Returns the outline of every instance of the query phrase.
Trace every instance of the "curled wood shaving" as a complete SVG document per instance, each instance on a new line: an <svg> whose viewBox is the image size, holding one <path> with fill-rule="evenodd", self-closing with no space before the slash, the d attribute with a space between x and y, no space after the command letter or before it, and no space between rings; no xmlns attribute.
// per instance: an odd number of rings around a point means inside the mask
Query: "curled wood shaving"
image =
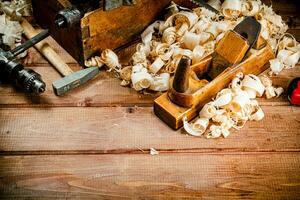
<svg viewBox="0 0 300 200"><path fill-rule="evenodd" d="M86 60L85 62L85 66L88 67L96 67L96 66L100 68L101 67L104 65L106 65L107 66L109 71L113 71L117 73L118 74L120 74L122 68L117 55L111 50L109 49L105 49L107 50L102 51L101 56L92 57L90 60Z"/></svg>
<svg viewBox="0 0 300 200"><path fill-rule="evenodd" d="M162 41L169 45L173 44L176 40L176 28L174 27L168 27L163 33L162 37Z"/></svg>
<svg viewBox="0 0 300 200"><path fill-rule="evenodd" d="M219 0L209 0L207 3L211 6L217 10L220 10L221 6L221 1Z"/></svg>
<svg viewBox="0 0 300 200"><path fill-rule="evenodd" d="M133 66L127 66L123 68L122 69L120 73L120 78L123 80L127 81L131 81L132 67Z"/></svg>
<svg viewBox="0 0 300 200"><path fill-rule="evenodd" d="M154 74L155 74L164 66L165 62L159 57L157 57L155 61L150 65L149 70Z"/></svg>
<svg viewBox="0 0 300 200"><path fill-rule="evenodd" d="M200 46L202 45L198 45L193 49L192 56L192 64L195 64L200 62L201 60L205 55L205 51L204 47Z"/></svg>
<svg viewBox="0 0 300 200"><path fill-rule="evenodd" d="M102 57L96 56L94 58L93 56L90 60L86 60L85 62L85 66L88 67L92 67L96 66L98 67L102 67L104 64L103 60L100 58Z"/></svg>
<svg viewBox="0 0 300 200"><path fill-rule="evenodd" d="M248 94L249 97L253 99L254 98L256 98L256 96L261 97L263 95L265 88L263 84L262 84L260 79L256 76L250 75L246 75L243 80L241 84L243 90L245 90Z"/></svg>
<svg viewBox="0 0 300 200"><path fill-rule="evenodd" d="M141 65L135 65L137 66L133 66L131 77L132 84L134 89L138 91L142 90L143 89L149 88L153 83L153 78L148 72L148 70Z"/></svg>
<svg viewBox="0 0 300 200"><path fill-rule="evenodd" d="M151 90L161 92L168 90L169 88L170 74L168 73L163 73L153 78L153 81L150 87Z"/></svg>
<svg viewBox="0 0 300 200"><path fill-rule="evenodd" d="M229 89L228 93L226 90L223 90L223 93L221 90L220 94L219 92L216 98L213 102L213 105L217 107L221 108L227 105L232 101L232 97L233 95L231 91Z"/></svg>
<svg viewBox="0 0 300 200"><path fill-rule="evenodd" d="M242 5L240 0L225 0L223 4L222 3L221 11L222 13L225 17L230 19L239 17L240 13L241 15Z"/></svg>
<svg viewBox="0 0 300 200"><path fill-rule="evenodd" d="M229 88L226 88L220 91L212 101L204 105L204 106L199 113L199 118L192 123L188 123L187 118L183 118L184 128L188 134L195 136L205 135L206 138L218 138L222 136L225 138L229 136L231 128L238 129L242 128L248 120L253 121L261 121L264 117L264 113L255 98L256 97L265 94L267 98L277 97L283 93L283 88L279 87L277 88L272 86L272 81L266 76L257 77L257 76L251 74L243 76L240 72L232 81ZM254 91L250 93L250 95L248 91Z"/></svg>
<svg viewBox="0 0 300 200"><path fill-rule="evenodd" d="M242 6L241 11L244 16L255 16L259 11L261 6L261 2L259 1L242 1Z"/></svg>
<svg viewBox="0 0 300 200"><path fill-rule="evenodd" d="M19 22L23 19L23 16L30 16L31 14L31 1L29 0L18 0L6 1L0 0L0 13L4 13L0 16L0 48L3 46L7 46L11 49L13 49L21 44L23 29ZM25 51L17 56L20 58L23 58L27 56L27 51Z"/></svg>
<svg viewBox="0 0 300 200"><path fill-rule="evenodd" d="M15 21L21 21L23 16L31 16L32 13L31 0L17 0L7 1L1 0L0 3L0 10L7 14Z"/></svg>
<svg viewBox="0 0 300 200"><path fill-rule="evenodd" d="M153 155L158 155L159 153L156 149L152 148L150 148L150 155L155 156Z"/></svg>
<svg viewBox="0 0 300 200"><path fill-rule="evenodd" d="M1 40L3 44L8 46L12 49L16 47L21 41L22 37L23 29L18 21L13 21L8 15L4 14L2 15L0 15L0 34Z"/></svg>
<svg viewBox="0 0 300 200"><path fill-rule="evenodd" d="M187 133L193 136L200 136L204 133L207 128L209 124L209 119L205 118L201 118L197 119L194 123L188 123L186 118L184 118L183 121L184 128Z"/></svg>

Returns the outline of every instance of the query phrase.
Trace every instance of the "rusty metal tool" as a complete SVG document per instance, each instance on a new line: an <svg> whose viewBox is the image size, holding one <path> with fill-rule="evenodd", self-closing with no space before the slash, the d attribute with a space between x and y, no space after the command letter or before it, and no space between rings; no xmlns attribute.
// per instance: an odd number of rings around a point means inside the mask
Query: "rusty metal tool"
<svg viewBox="0 0 300 200"><path fill-rule="evenodd" d="M233 30L228 31L218 44L214 53L205 57L197 64L190 66L185 57L180 61L170 88L169 91L163 94L154 101L154 110L155 114L172 128L177 129L181 127L183 123L182 121L185 116L189 120L194 118L205 103L209 102L219 91L228 85L231 81L239 72L243 72L245 74L258 74L266 70L268 66L266 65L270 59L274 58L274 54L270 46L266 45L261 49L251 54L249 50L255 42L260 32L260 25L252 18L246 18ZM208 75L211 80L209 83L206 79ZM179 74L181 78L177 78ZM195 74L197 75L195 79Z"/></svg>

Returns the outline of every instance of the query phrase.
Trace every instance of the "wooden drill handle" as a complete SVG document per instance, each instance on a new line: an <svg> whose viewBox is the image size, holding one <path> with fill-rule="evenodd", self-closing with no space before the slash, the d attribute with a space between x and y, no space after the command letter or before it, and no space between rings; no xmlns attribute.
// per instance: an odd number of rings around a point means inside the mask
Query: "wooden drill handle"
<svg viewBox="0 0 300 200"><path fill-rule="evenodd" d="M58 72L64 76L67 76L73 73L73 71L61 58L50 46L47 42L43 41L41 41L35 45L36 49L49 61ZM24 30L24 35L25 33L26 37L30 39L31 38L38 34L38 31L32 27L32 26L25 18L22 23L22 26Z"/></svg>

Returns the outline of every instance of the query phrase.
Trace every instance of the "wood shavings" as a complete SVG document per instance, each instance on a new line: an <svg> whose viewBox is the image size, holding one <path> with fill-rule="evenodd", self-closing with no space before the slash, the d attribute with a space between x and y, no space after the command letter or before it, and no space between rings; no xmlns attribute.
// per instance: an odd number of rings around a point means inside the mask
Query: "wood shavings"
<svg viewBox="0 0 300 200"><path fill-rule="evenodd" d="M211 6L217 10L220 10L221 6L221 1L219 0L209 0L207 3Z"/></svg>
<svg viewBox="0 0 300 200"><path fill-rule="evenodd" d="M197 14L200 19L205 17L206 18L210 20L215 20L217 19L219 15L214 12L203 7L197 7L199 8L195 8L193 11Z"/></svg>
<svg viewBox="0 0 300 200"><path fill-rule="evenodd" d="M156 74L164 65L165 64L163 60L159 57L157 57L155 61L151 64L149 68L150 72L153 72L151 73Z"/></svg>
<svg viewBox="0 0 300 200"><path fill-rule="evenodd" d="M232 110L234 112L241 112L243 107L244 107L248 104L250 103L250 99L247 93L240 91L237 95L233 97L232 101L231 101L229 106L230 110Z"/></svg>
<svg viewBox="0 0 300 200"><path fill-rule="evenodd" d="M162 41L168 44L169 45L173 44L176 40L176 28L174 27L170 27L166 29L163 33L162 37Z"/></svg>
<svg viewBox="0 0 300 200"><path fill-rule="evenodd" d="M113 70L117 72L120 72L121 68L121 64L119 62L118 56L111 50L109 49L104 50L101 54L101 59L105 65L110 69L108 70Z"/></svg>
<svg viewBox="0 0 300 200"><path fill-rule="evenodd" d="M296 51L298 52L294 52L286 58L283 62L286 68L294 68L297 63L298 63L300 56L300 51Z"/></svg>
<svg viewBox="0 0 300 200"><path fill-rule="evenodd" d="M194 64L199 63L204 56L205 54L205 50L202 46L198 45L193 49L192 56L192 64Z"/></svg>
<svg viewBox="0 0 300 200"><path fill-rule="evenodd" d="M210 25L211 24L211 20L206 18L202 18L204 19L201 19L195 24L191 30L191 32L195 32L197 34L203 33L203 31L207 29Z"/></svg>
<svg viewBox="0 0 300 200"><path fill-rule="evenodd" d="M191 50L193 50L197 45L205 43L210 37L210 34L206 33L198 34L190 32L187 31L184 35L182 39L182 42L185 48L187 48Z"/></svg>
<svg viewBox="0 0 300 200"><path fill-rule="evenodd" d="M17 21L21 21L23 16L25 17L30 16L31 16L32 13L31 0L21 0L3 1L1 0L0 3L0 10L9 15L12 19L13 20Z"/></svg>
<svg viewBox="0 0 300 200"><path fill-rule="evenodd" d="M147 62L146 55L144 52L145 51L138 51L134 53L132 57L133 64L135 65L135 64Z"/></svg>
<svg viewBox="0 0 300 200"><path fill-rule="evenodd" d="M88 67L92 67L96 66L100 68L101 67L105 64L104 63L100 57L98 56L94 56L96 57L92 57L90 60L86 60L85 62L85 66Z"/></svg>
<svg viewBox="0 0 300 200"><path fill-rule="evenodd" d="M129 81L131 81L132 67L133 66L127 66L123 68L122 67L120 74L120 78L123 80L131 82Z"/></svg>
<svg viewBox="0 0 300 200"><path fill-rule="evenodd" d="M211 125L209 129L210 130L206 137L207 138L217 138L221 136L223 131L224 133L225 131L223 130L226 130L221 128L223 127L215 125ZM225 134L228 135L230 134Z"/></svg>
<svg viewBox="0 0 300 200"><path fill-rule="evenodd" d="M276 97L277 97L281 96L284 92L284 89L282 87L279 87L275 88Z"/></svg>
<svg viewBox="0 0 300 200"><path fill-rule="evenodd" d="M235 18L237 18L241 13L241 8L242 10L241 6L242 8L241 1L239 0L225 0L223 4L222 3L221 11L225 17L230 19Z"/></svg>
<svg viewBox="0 0 300 200"><path fill-rule="evenodd" d="M217 110L217 108L212 104L214 103L208 103L207 105L206 103L202 109L199 114L200 118L205 118L209 119L213 117L215 114L216 116Z"/></svg>
<svg viewBox="0 0 300 200"><path fill-rule="evenodd" d="M267 99L270 99L275 97L279 97L284 91L285 90L281 87L276 87L278 88L271 86L270 86L266 87L266 89L265 94Z"/></svg>
<svg viewBox="0 0 300 200"><path fill-rule="evenodd" d="M200 136L204 133L207 128L209 123L209 119L205 118L201 118L197 119L194 123L191 123L191 124L187 122L186 118L183 119L183 124L185 131L189 134L193 136Z"/></svg>
<svg viewBox="0 0 300 200"><path fill-rule="evenodd" d="M289 69L295 67L295 66L298 62L300 58L300 45L292 35L288 34L284 34L280 40L279 41L276 48L278 52L277 51L277 56L274 60L270 60L270 66L271 70L269 74L272 75L277 75L284 69Z"/></svg>
<svg viewBox="0 0 300 200"><path fill-rule="evenodd" d="M105 49L107 50L102 51L100 58L99 56L92 57L91 59L85 61L85 66L88 67L94 67L96 66L100 68L101 67L104 65L105 65L108 67L109 71L113 71L119 74L121 71L121 65L119 62L118 56L111 50L109 49Z"/></svg>
<svg viewBox="0 0 300 200"><path fill-rule="evenodd" d="M195 8L193 10L181 7L172 2L167 9L166 21L156 21L143 31L141 35L141 43L137 44L136 50L133 54L130 65L134 66L140 64L148 71L142 74L150 84L149 88L147 83L144 87L134 87L131 80L121 78L122 85L131 86L139 91L147 92L149 90L162 92L162 89L170 88L165 85L162 87L159 78L162 73L167 73L173 75L182 56L186 56L192 59L192 64L197 64L205 56L214 52L216 45L224 36L227 31L232 29L247 16L253 16L258 20L262 27L260 36L268 42L277 55L277 59L270 61L271 70L270 75L274 75L279 74L281 70L294 67L298 61L300 56L300 45L292 35L285 33L288 27L284 22L281 17L274 12L271 7L265 5L259 0L227 0L223 1L217 0L209 0L208 3L220 11L220 15L202 7ZM259 81L245 80L242 85L242 77L237 77L232 82L230 86L235 95L242 90L253 100L256 96L261 96L265 87ZM120 65L117 69L117 73L120 73ZM138 75L134 75L136 81Z"/></svg>
<svg viewBox="0 0 300 200"><path fill-rule="evenodd" d="M16 47L18 42L19 43L20 43L22 38L23 29L18 21L13 21L5 14L1 15L0 16L0 34L1 40L3 43L3 44L8 46L12 49Z"/></svg>
<svg viewBox="0 0 300 200"><path fill-rule="evenodd" d="M219 93L216 98L213 102L213 105L217 107L223 107L229 104L232 100L232 92L227 92L223 93Z"/></svg>
<svg viewBox="0 0 300 200"><path fill-rule="evenodd" d="M260 10L261 2L259 1L249 0L251 1L242 1L242 6L241 11L244 16L252 16L256 15L259 11Z"/></svg>
<svg viewBox="0 0 300 200"><path fill-rule="evenodd" d="M138 91L142 90L143 89L149 88L153 83L153 77L148 73L147 69L142 67L139 65L137 66L133 66L131 77L132 84L134 89Z"/></svg>
<svg viewBox="0 0 300 200"><path fill-rule="evenodd" d="M156 149L152 148L150 148L150 155L155 156L153 155L158 155L159 153Z"/></svg>
<svg viewBox="0 0 300 200"><path fill-rule="evenodd" d="M267 99L269 99L275 97L276 95L274 87L270 86L269 86L265 88L267 89L266 90L265 94Z"/></svg>
<svg viewBox="0 0 300 200"><path fill-rule="evenodd" d="M206 41L209 39L213 40L223 31L220 28L220 27L224 29L226 28L220 25L222 24L217 22L212 22L209 26L205 31L206 32L210 34L210 36Z"/></svg>
<svg viewBox="0 0 300 200"><path fill-rule="evenodd" d="M273 59L269 61L271 70L270 72L272 72L269 74L273 74L278 75L284 68L284 66L282 62L277 58L276 58L274 59Z"/></svg>
<svg viewBox="0 0 300 200"><path fill-rule="evenodd" d="M265 89L264 85L263 85L258 77L253 75L246 75L243 80L241 84L243 90L245 90L248 94L249 97L253 99L254 98L257 96L260 97L263 95Z"/></svg>
<svg viewBox="0 0 300 200"><path fill-rule="evenodd" d="M169 85L170 75L169 73L163 73L153 78L153 81L150 87L151 90L161 92L165 91L169 89Z"/></svg>
<svg viewBox="0 0 300 200"><path fill-rule="evenodd" d="M272 86L272 80L268 77L265 75L263 75L259 77L262 83L265 87L265 94L267 99L269 99L275 97L279 97L284 91L285 90L281 87L277 87L277 88Z"/></svg>
<svg viewBox="0 0 300 200"><path fill-rule="evenodd" d="M259 121L263 119L264 118L264 114L263 110L259 107L257 107L257 109L253 112L255 113L249 116L249 120L254 121Z"/></svg>
<svg viewBox="0 0 300 200"><path fill-rule="evenodd" d="M242 128L248 120L253 121L261 121L264 117L264 113L258 103L254 98L257 96L262 96L265 91L266 98L277 97L283 93L283 88L279 87L277 88L272 86L272 81L266 76L257 77L257 76L250 74L244 76L240 72L232 81L229 88L225 88L219 92L214 100L204 105L199 114L199 118L192 123L188 123L187 118L183 118L184 128L188 134L195 136L205 135L206 138L218 138L222 136L225 138L229 136L231 128L238 129ZM249 88L254 91L254 97L248 95ZM206 134L204 133L208 130Z"/></svg>
<svg viewBox="0 0 300 200"><path fill-rule="evenodd" d="M262 84L266 87L272 86L272 80L268 77L265 75L263 75L259 77L260 79Z"/></svg>

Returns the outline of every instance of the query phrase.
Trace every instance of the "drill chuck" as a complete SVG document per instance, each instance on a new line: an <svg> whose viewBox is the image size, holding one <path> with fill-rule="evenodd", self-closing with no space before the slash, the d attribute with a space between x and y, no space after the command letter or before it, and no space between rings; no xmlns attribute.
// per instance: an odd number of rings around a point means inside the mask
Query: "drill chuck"
<svg viewBox="0 0 300 200"><path fill-rule="evenodd" d="M79 9L75 7L71 7L73 8L67 8L63 10L59 11L59 12L56 16L55 21L55 25L60 28L67 28L71 27L75 24L79 23L84 14L84 12Z"/></svg>
<svg viewBox="0 0 300 200"><path fill-rule="evenodd" d="M29 93L33 93L37 94L42 93L45 91L46 84L42 81L41 76L41 75L30 69L25 69L22 65L17 62L13 60L13 61L6 62L2 61L0 63L0 67L1 79L5 81L10 81L21 88L26 92Z"/></svg>
<svg viewBox="0 0 300 200"><path fill-rule="evenodd" d="M16 57L18 55L36 44L44 39L49 36L49 31L45 30L16 48L10 51L5 51L0 48L0 77L1 81L10 81L19 86L27 93L34 93L38 94L44 92L46 87L45 83L41 80L41 75L30 69L25 69L23 65L19 63Z"/></svg>
<svg viewBox="0 0 300 200"><path fill-rule="evenodd" d="M43 93L45 90L46 85L45 84L42 80L40 74L39 74L34 71L30 69L24 69L18 72L18 74L17 81L18 79L18 84L21 85L25 92L30 93L34 93L36 94Z"/></svg>

